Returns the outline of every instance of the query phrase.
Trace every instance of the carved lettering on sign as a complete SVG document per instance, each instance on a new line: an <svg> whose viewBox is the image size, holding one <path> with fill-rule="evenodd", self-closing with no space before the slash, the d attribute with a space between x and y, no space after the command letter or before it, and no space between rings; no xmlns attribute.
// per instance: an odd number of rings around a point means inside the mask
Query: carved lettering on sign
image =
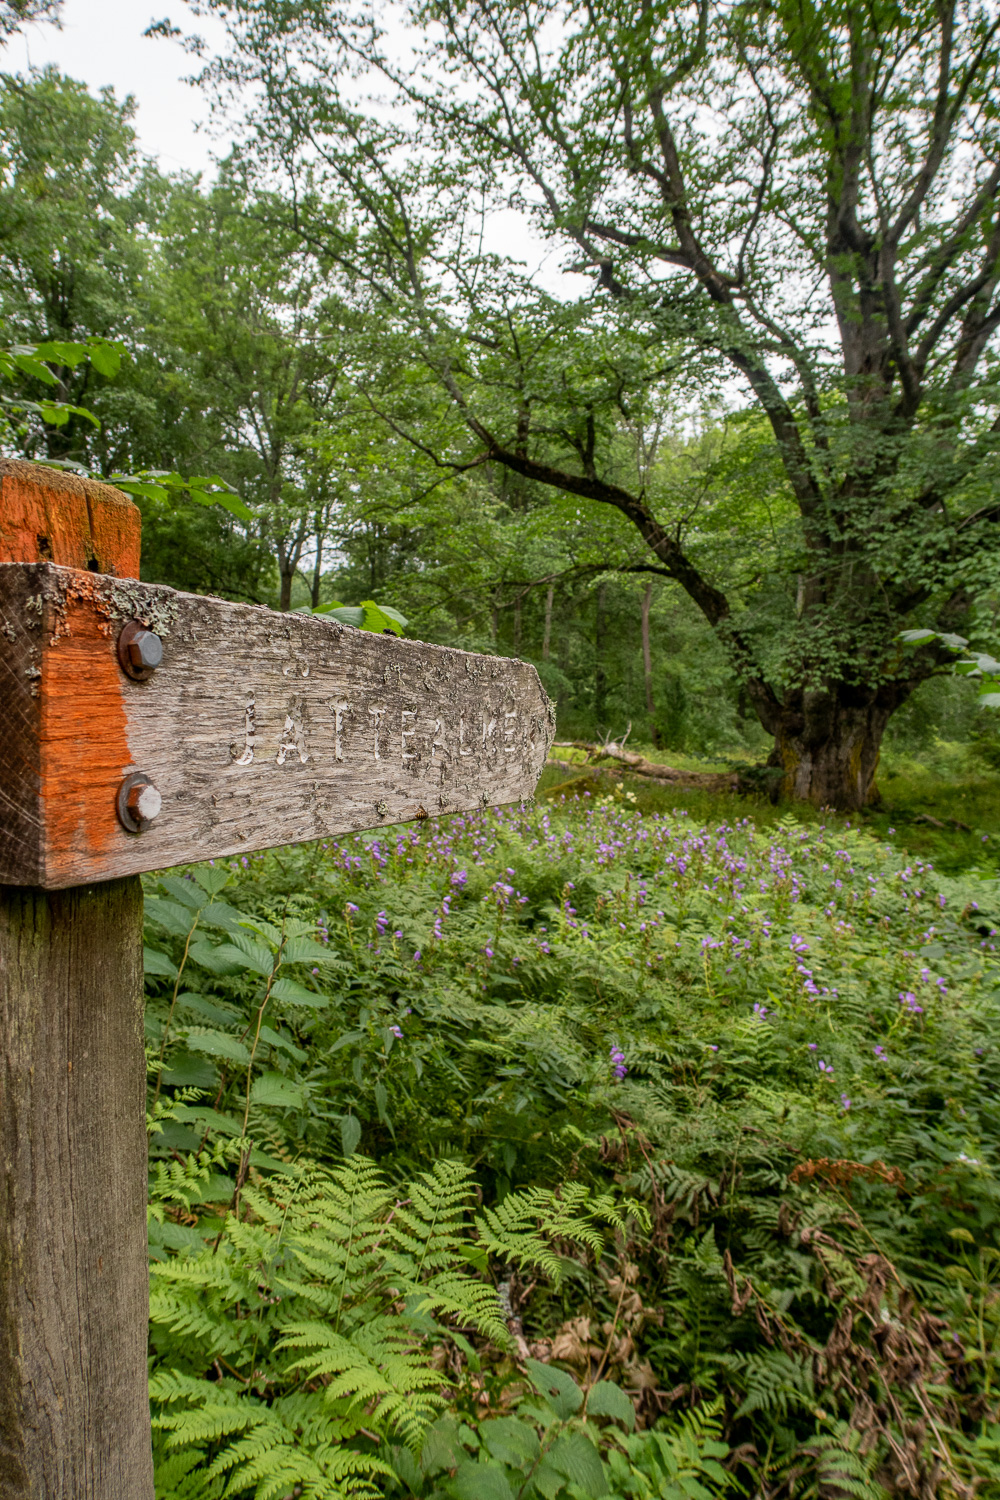
<svg viewBox="0 0 1000 1500"><path fill-rule="evenodd" d="M242 753L236 760L236 765L249 765L253 762L256 738L255 733L255 695L251 692L245 707L245 746Z"/></svg>
<svg viewBox="0 0 1000 1500"><path fill-rule="evenodd" d="M375 761L381 761L380 746L380 734L382 722L386 712L385 706L370 706L368 712L374 723L373 734L373 756Z"/></svg>
<svg viewBox="0 0 1000 1500"><path fill-rule="evenodd" d="M426 763L443 767L452 755L447 738L449 731L445 718L434 717L430 736L421 724L419 709L390 710L385 704L368 706L372 729L371 752L374 762L392 762L396 731L399 736L399 761L404 765L426 758ZM307 745L304 700L296 700L284 715L274 763L278 765L323 761L329 754L329 739ZM487 756L499 737L505 755L518 753L518 711L505 709L500 716L487 710L482 713L480 735L482 753ZM237 756L238 742L231 743L230 755L236 765L251 766L268 726L260 722L256 692L249 693L244 709L244 748ZM349 758L350 736L347 720L353 709L346 697L328 700L332 724L332 760L342 763ZM458 715L458 753L464 757L475 755L475 748L465 743L465 714Z"/></svg>
<svg viewBox="0 0 1000 1500"><path fill-rule="evenodd" d="M516 716L516 711L508 711L504 713L504 728L503 732L505 753L509 754L516 752L516 746L513 742L515 731Z"/></svg>
<svg viewBox="0 0 1000 1500"><path fill-rule="evenodd" d="M275 764L284 765L291 755L297 754L300 763L305 764L309 758L305 743L302 704L294 704L286 715Z"/></svg>
<svg viewBox="0 0 1000 1500"><path fill-rule="evenodd" d="M407 741L415 735L416 731L412 726L408 727L406 723L407 719L416 720L416 710L401 710L401 729L400 733L401 743L401 754L403 763L416 758L415 752L407 750Z"/></svg>
<svg viewBox="0 0 1000 1500"><path fill-rule="evenodd" d="M337 699L332 702L330 706L334 717L334 757L336 761L343 761L344 757L341 738L343 727L344 714L350 710L350 706L347 700Z"/></svg>

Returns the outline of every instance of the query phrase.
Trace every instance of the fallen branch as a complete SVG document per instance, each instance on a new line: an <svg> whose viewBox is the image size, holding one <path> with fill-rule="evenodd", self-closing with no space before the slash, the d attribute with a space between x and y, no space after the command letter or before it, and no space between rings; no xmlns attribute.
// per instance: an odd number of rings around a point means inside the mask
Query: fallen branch
<svg viewBox="0 0 1000 1500"><path fill-rule="evenodd" d="M738 772L712 773L687 771L653 762L636 752L628 751L614 742L604 745L581 741L565 742L556 742L553 749L572 748L584 751L588 759L599 760L609 758L626 767L633 774L679 786L701 788L715 791L738 790ZM567 762L554 762L562 767L566 767Z"/></svg>

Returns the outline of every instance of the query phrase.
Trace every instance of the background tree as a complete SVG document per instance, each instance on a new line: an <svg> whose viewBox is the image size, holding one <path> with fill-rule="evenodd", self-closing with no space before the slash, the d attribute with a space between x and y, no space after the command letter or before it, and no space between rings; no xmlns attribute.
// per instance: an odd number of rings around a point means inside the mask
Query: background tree
<svg viewBox="0 0 1000 1500"><path fill-rule="evenodd" d="M221 2L235 46L205 77L229 85L255 84L253 149L296 183L322 181L355 204L355 230L297 198L298 227L405 321L426 368L450 394L465 431L438 459L462 468L479 461L618 510L718 633L773 744L786 790L819 803L853 808L867 799L889 717L939 664L934 649L902 655L896 637L914 618L953 628L995 578L997 395L991 340L1000 321L997 116L998 19L989 5L740 4L547 0L433 0L410 7L416 64L401 67L398 36L390 49L373 12L352 17L320 0L295 7ZM474 247L468 204L504 205L513 196L543 233L570 246L592 289L579 303L607 328L715 380L734 380L765 418L796 520L780 558L781 587L780 650L760 653L761 619L696 562L642 484L622 484L614 461L623 390L592 404L566 379L544 387L574 418L557 433L496 369L521 365L510 327L512 306L536 317L540 301ZM340 82L360 65L397 89L396 112L358 108L356 88Z"/></svg>

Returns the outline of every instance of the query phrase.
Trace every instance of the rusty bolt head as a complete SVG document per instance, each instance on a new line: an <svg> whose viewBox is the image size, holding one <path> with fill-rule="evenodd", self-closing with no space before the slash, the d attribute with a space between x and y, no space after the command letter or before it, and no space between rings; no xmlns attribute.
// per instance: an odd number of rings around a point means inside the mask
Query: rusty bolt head
<svg viewBox="0 0 1000 1500"><path fill-rule="evenodd" d="M147 681L161 664L163 656L163 646L160 637L135 619L125 625L118 638L117 651L119 662L126 674L135 681Z"/></svg>
<svg viewBox="0 0 1000 1500"><path fill-rule="evenodd" d="M117 811L119 820L127 832L142 833L160 813L162 805L162 795L145 772L135 772L126 777L119 788L117 799Z"/></svg>

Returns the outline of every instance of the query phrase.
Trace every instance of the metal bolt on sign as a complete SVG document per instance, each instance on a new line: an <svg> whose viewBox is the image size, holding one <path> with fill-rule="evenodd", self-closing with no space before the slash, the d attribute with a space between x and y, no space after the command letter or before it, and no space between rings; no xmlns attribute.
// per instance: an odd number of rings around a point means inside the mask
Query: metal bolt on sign
<svg viewBox="0 0 1000 1500"><path fill-rule="evenodd" d="M147 681L161 664L163 656L163 646L161 638L138 621L132 619L122 630L118 637L117 652L120 665L129 677L137 681Z"/></svg>
<svg viewBox="0 0 1000 1500"><path fill-rule="evenodd" d="M159 814L162 808L162 796L146 772L135 772L125 778L118 791L116 805L119 820L124 828L131 833L142 833Z"/></svg>
<svg viewBox="0 0 1000 1500"><path fill-rule="evenodd" d="M355 630L327 617L285 614L139 583L140 513L127 497L108 486L20 460L0 462L0 1043L0 1500L154 1500L147 1384L146 1105L142 1013L142 895L138 873L427 816L530 798L553 737L554 711L530 665Z"/></svg>

